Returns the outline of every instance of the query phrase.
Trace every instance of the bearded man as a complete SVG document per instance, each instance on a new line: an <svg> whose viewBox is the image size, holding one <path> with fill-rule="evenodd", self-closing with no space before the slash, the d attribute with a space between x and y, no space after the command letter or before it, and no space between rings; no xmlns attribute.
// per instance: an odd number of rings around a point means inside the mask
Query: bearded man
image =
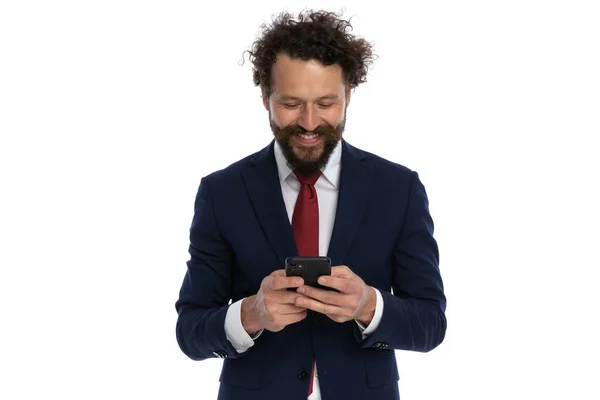
<svg viewBox="0 0 600 400"><path fill-rule="evenodd" d="M369 43L348 33L352 26L336 13L307 11L295 17L284 12L267 25L250 50L254 82L260 88L274 138L264 149L201 179L190 231L189 262L176 307L178 314L176 333L180 349L194 361L217 357L224 359L220 380L219 400L340 399L399 399L398 372L394 350L429 352L443 341L446 329L446 301L439 269L439 255L425 189L416 172L350 145L342 138L352 90L366 81L367 71L375 56ZM284 264L287 257L296 256L328 256L332 262L331 275L318 278L323 288L306 285L302 278L285 275Z"/></svg>

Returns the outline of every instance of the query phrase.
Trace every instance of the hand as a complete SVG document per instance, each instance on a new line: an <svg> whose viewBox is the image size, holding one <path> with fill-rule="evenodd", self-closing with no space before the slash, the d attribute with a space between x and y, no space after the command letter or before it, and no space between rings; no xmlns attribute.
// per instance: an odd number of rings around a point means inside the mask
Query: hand
<svg viewBox="0 0 600 400"><path fill-rule="evenodd" d="M319 284L332 288L337 289L340 293L316 288L308 286L301 286L296 290L305 297L298 297L295 302L296 306L306 308L326 315L333 320L340 323L355 319L366 325L370 323L374 315L376 304L376 296L375 289L367 285L359 276L355 274L346 266L337 266L332 268L331 276L321 276L318 281Z"/></svg>
<svg viewBox="0 0 600 400"><path fill-rule="evenodd" d="M264 278L257 294L244 299L241 306L241 314L242 326L250 335L263 329L275 332L280 331L288 325L298 322L305 318L307 314L306 309L295 305L296 299L303 296L293 291L288 291L287 288L297 288L304 284L303 279L299 277L287 277L284 270L275 270L272 274Z"/></svg>

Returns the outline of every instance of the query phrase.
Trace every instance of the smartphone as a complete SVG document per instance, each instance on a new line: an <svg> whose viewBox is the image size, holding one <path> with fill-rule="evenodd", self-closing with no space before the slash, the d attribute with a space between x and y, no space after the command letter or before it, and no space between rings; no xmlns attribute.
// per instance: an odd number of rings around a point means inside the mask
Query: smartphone
<svg viewBox="0 0 600 400"><path fill-rule="evenodd" d="M288 257L285 261L285 266L286 276L299 276L303 278L305 285L327 290L332 290L331 288L325 287L317 283L318 276L327 275L331 275L331 259L328 257L318 257L296 256L294 257Z"/></svg>

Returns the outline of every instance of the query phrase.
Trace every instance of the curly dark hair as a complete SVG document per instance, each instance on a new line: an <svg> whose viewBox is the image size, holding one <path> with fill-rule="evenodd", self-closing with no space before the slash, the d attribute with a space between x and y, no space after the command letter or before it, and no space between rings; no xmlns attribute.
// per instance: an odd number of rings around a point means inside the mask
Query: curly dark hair
<svg viewBox="0 0 600 400"><path fill-rule="evenodd" d="M283 12L273 18L272 24L265 23L261 27L262 33L247 52L253 65L253 81L256 86L260 86L264 96L269 97L271 93L271 70L278 54L284 53L293 59L310 60L317 60L324 65L338 64L342 68L345 84L353 88L366 81L367 73L375 58L372 44L347 32L352 29L351 22L341 19L342 14L322 10L318 11L307 10L299 13L296 20L289 12Z"/></svg>

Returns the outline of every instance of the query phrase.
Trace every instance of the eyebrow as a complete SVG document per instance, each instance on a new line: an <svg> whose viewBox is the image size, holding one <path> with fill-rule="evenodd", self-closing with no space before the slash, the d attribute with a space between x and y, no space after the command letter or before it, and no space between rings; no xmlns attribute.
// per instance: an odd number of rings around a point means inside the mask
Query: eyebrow
<svg viewBox="0 0 600 400"><path fill-rule="evenodd" d="M329 95L322 96L318 98L317 97L317 101L322 100L338 100L339 96L335 94L327 94ZM300 98L295 96L289 96L283 95L285 96L280 96L278 100L283 101L294 100L298 101L302 101L304 100Z"/></svg>

